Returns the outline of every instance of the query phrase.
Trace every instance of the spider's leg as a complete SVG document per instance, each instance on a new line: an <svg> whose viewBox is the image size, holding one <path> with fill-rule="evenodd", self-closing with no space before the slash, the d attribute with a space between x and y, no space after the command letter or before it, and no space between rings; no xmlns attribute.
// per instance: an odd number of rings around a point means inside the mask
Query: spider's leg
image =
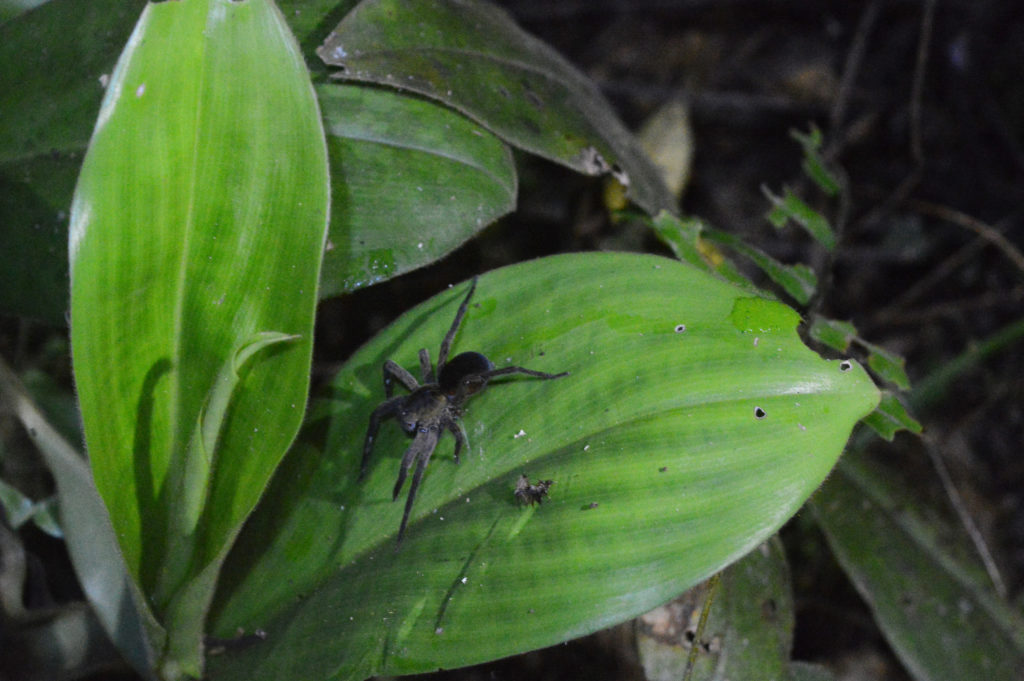
<svg viewBox="0 0 1024 681"><path fill-rule="evenodd" d="M402 397L398 397L386 401L382 403L371 413L368 427L364 443L363 453L360 470L359 479L362 480L365 476L367 471L368 463L379 427L382 420L393 416L398 413L400 404L406 398Z"/></svg>
<svg viewBox="0 0 1024 681"><path fill-rule="evenodd" d="M465 431L462 423L458 420L453 418L447 425L447 429L453 434L455 440L454 457L454 461L458 464L460 460L459 455L464 446L468 447L468 443Z"/></svg>
<svg viewBox="0 0 1024 681"><path fill-rule="evenodd" d="M437 367L437 374L440 374L447 361L450 348L456 333L466 313L469 301L474 293L477 283L478 277L474 277L471 284L470 288L460 306L449 330L442 342L440 349Z"/></svg>
<svg viewBox="0 0 1024 681"><path fill-rule="evenodd" d="M425 384L436 383L437 379L434 373L430 360L429 352L426 348L419 350L419 359L420 363L421 379Z"/></svg>
<svg viewBox="0 0 1024 681"><path fill-rule="evenodd" d="M392 381L396 379L411 392L420 387L414 376L405 369L392 360L387 360L384 364L382 370L386 398L392 398L394 386Z"/></svg>
<svg viewBox="0 0 1024 681"><path fill-rule="evenodd" d="M408 458L410 452L415 451L415 455L418 460L405 505L396 544L396 551L401 544L415 498L423 473L437 443L438 439L438 432L433 430L419 433L403 460L403 468L400 475L400 481L404 478L407 468L405 458ZM418 447L416 441L421 441ZM422 441L419 435L423 435ZM396 488L396 493L400 483Z"/></svg>
<svg viewBox="0 0 1024 681"><path fill-rule="evenodd" d="M400 466L400 471L393 490L393 501L397 499L408 473L409 469L414 461L424 457L428 460L436 447L439 436L438 432L430 429L422 429L417 431L413 441L404 454ZM415 486L410 491L411 496L415 494Z"/></svg>
<svg viewBox="0 0 1024 681"><path fill-rule="evenodd" d="M568 371L555 374L547 373L528 369L517 366L512 366L485 372L480 374L481 377L488 379L503 375L514 374L523 374L544 379L557 379L569 375Z"/></svg>

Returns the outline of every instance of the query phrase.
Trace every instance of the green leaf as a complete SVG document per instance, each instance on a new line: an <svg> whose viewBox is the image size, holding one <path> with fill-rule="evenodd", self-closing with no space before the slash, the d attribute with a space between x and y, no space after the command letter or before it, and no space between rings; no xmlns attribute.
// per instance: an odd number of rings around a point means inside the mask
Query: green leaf
<svg viewBox="0 0 1024 681"><path fill-rule="evenodd" d="M35 501L23 494L19 490L0 479L0 507L5 512L4 520L13 529L17 529L33 517L35 510Z"/></svg>
<svg viewBox="0 0 1024 681"><path fill-rule="evenodd" d="M359 0L279 0L276 4L301 46L303 54L310 55L311 61L315 49L333 26L359 2Z"/></svg>
<svg viewBox="0 0 1024 681"><path fill-rule="evenodd" d="M725 245L749 259L795 300L802 305L807 304L816 290L817 278L811 269L800 263L790 266L776 260L759 249L749 245L737 236L718 230L708 229L704 232L707 239Z"/></svg>
<svg viewBox="0 0 1024 681"><path fill-rule="evenodd" d="M184 461L181 486L183 500L181 513L175 518L180 532L185 535L193 535L197 530L203 509L208 500L210 480L219 442L226 425L232 401L242 385L242 368L246 362L262 350L277 344L299 340L302 336L275 332L259 332L247 339L242 339L241 344L222 366L199 413Z"/></svg>
<svg viewBox="0 0 1024 681"><path fill-rule="evenodd" d="M66 251L68 215L75 182L104 90L101 77L108 76L145 3L140 0L51 0L0 25L0 165L0 286L0 311L38 319L64 326L68 300L67 255Z"/></svg>
<svg viewBox="0 0 1024 681"><path fill-rule="evenodd" d="M836 243L835 235L826 218L807 204L798 196L788 189L784 189L784 197L779 197L763 186L763 193L774 206L765 217L777 228L783 228L790 219L800 226L829 251L834 250Z"/></svg>
<svg viewBox="0 0 1024 681"><path fill-rule="evenodd" d="M617 117L594 84L547 45L520 29L505 12L485 2L444 0L411 3L394 0L368 0L361 3L341 21L317 52L325 63L343 69L332 75L341 79L375 83L412 92L440 101L477 121L510 144L587 174L611 173L629 188L630 197L650 214L675 207L676 202L660 178L658 171Z"/></svg>
<svg viewBox="0 0 1024 681"><path fill-rule="evenodd" d="M879 346L860 340L859 343L869 350L868 365L878 376L904 390L910 389L910 382L905 370L905 359L901 356L887 350Z"/></svg>
<svg viewBox="0 0 1024 681"><path fill-rule="evenodd" d="M0 506L5 514L5 521L13 529L17 529L29 521L36 525L39 529L53 537L60 539L63 535L59 522L54 513L55 501L54 497L49 497L40 501L36 502L0 478Z"/></svg>
<svg viewBox="0 0 1024 681"><path fill-rule="evenodd" d="M1008 323L984 339L973 343L957 356L938 367L921 380L910 397L911 405L914 409L922 412L931 408L940 400L949 399L950 393L957 390L957 381L962 381L968 372L977 368L991 356L1015 348L1024 338L1024 316Z"/></svg>
<svg viewBox="0 0 1024 681"><path fill-rule="evenodd" d="M46 0L0 0L0 22L4 22L34 7L46 2Z"/></svg>
<svg viewBox="0 0 1024 681"><path fill-rule="evenodd" d="M321 297L328 297L374 283L438 260L515 206L517 183L515 169L509 148L487 131L462 116L438 104L378 88L331 83L316 87L325 122L332 174L332 220L321 281Z"/></svg>
<svg viewBox="0 0 1024 681"><path fill-rule="evenodd" d="M6 364L0 359L0 403L15 415L38 447L44 461L54 478L60 510L60 519L67 549L84 593L104 630L128 662L144 677L149 677L155 661L156 652L163 643L164 633L149 611L144 598L130 577L110 521L93 481L88 464L55 429L31 399L22 384Z"/></svg>
<svg viewBox="0 0 1024 681"><path fill-rule="evenodd" d="M647 681L676 681L683 678L692 644L699 644L699 655L692 677L692 681L742 679L784 679L789 665L795 619L789 571L781 542L775 537L723 570L712 601L705 628L699 641L694 641L695 630L690 624L696 620L679 602L687 597L693 590L670 604L645 614L638 620L637 647ZM665 631L676 632L676 636L665 638Z"/></svg>
<svg viewBox="0 0 1024 681"><path fill-rule="evenodd" d="M836 351L844 353L848 351L851 342L857 338L857 331L851 322L830 319L815 315L809 327L809 336Z"/></svg>
<svg viewBox="0 0 1024 681"><path fill-rule="evenodd" d="M892 441L896 433L902 430L906 430L919 434L923 431L921 424L912 417L897 397L889 391L882 391L881 401L872 413L864 419L864 423L886 440Z"/></svg>
<svg viewBox="0 0 1024 681"><path fill-rule="evenodd" d="M679 259L693 266L721 277L726 280L758 294L758 291L748 279L740 273L731 260L727 258L712 244L702 239L702 235L711 228L700 218L689 216L681 218L662 210L656 217L646 220L656 235L673 253Z"/></svg>
<svg viewBox="0 0 1024 681"><path fill-rule="evenodd" d="M905 370L905 359L900 356L877 345L868 342L859 336L855 327L849 322L828 319L820 316L814 318L809 330L811 336L820 342L840 352L848 352L851 342L868 351L868 365L878 376L904 390L910 389L910 382Z"/></svg>
<svg viewBox="0 0 1024 681"><path fill-rule="evenodd" d="M668 600L760 544L791 516L830 471L856 421L875 406L879 394L860 366L847 371L807 350L796 333L796 312L666 258L620 254L584 254L545 258L499 270L483 276L451 352L483 351L499 366L517 365L571 375L551 382L522 377L497 381L469 404L462 420L470 443L458 466L451 461L452 437L443 439L424 478L400 552L394 549L403 503L391 501L399 457L410 442L394 423L383 424L365 481L356 480L369 414L382 399L381 366L389 357L413 370L420 347L435 352L467 290L463 284L411 310L353 356L330 385L329 397L314 407L308 424L230 555L211 619L211 634L226 637L262 629L266 638L211 659L211 675L219 679L359 678L465 665L552 644L628 619ZM542 506L518 507L512 491L520 474L555 481Z"/></svg>
<svg viewBox="0 0 1024 681"><path fill-rule="evenodd" d="M840 190L840 185L832 172L828 170L825 162L820 153L823 137L819 128L812 124L809 133L805 134L793 129L789 134L802 146L804 156L802 162L802 167L806 175L824 192L829 196L836 196Z"/></svg>
<svg viewBox="0 0 1024 681"><path fill-rule="evenodd" d="M75 194L69 238L72 276L72 351L86 439L96 484L108 508L130 572L169 631L162 672L168 678L201 672L199 655L203 618L221 560L300 426L308 386L313 318L328 212L328 181L325 142L316 101L303 60L278 11L267 1L193 0L147 6L111 78Z"/></svg>
<svg viewBox="0 0 1024 681"><path fill-rule="evenodd" d="M1024 663L1024 622L1019 613L995 596L977 560L969 562L951 552L953 545L967 543L961 530L956 536L940 527L934 512L908 493L923 486L920 478L897 480L901 473L891 467L885 469L862 456L847 455L811 504L838 560L872 610L887 640L913 677L919 681L1018 680Z"/></svg>

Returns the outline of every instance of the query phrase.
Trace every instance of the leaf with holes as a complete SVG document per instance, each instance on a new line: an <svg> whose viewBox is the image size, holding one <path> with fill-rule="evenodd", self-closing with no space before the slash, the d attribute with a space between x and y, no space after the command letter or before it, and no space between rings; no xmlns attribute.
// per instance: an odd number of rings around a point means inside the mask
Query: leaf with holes
<svg viewBox="0 0 1024 681"><path fill-rule="evenodd" d="M342 69L332 74L339 79L380 84L439 100L484 126L510 144L590 175L612 173L628 186L630 197L650 214L676 206L657 169L616 116L595 85L547 45L520 29L505 12L485 2L444 0L411 3L394 0L368 0L361 3L340 22L317 51L324 63Z"/></svg>
<svg viewBox="0 0 1024 681"><path fill-rule="evenodd" d="M351 358L336 376L225 565L224 581L211 615L211 634L228 637L262 628L267 636L209 661L216 679L360 678L466 665L556 643L625 620L666 601L761 543L792 515L832 468L854 424L875 406L879 393L860 366L821 359L799 341L796 312L671 259L623 254L584 254L544 258L483 275L451 352L482 351L497 365L571 374L553 381L521 376L498 379L468 403L462 420L469 442L460 464L452 462L453 438L444 436L426 472L399 552L395 543L404 504L391 501L400 458L410 441L396 424L386 421L377 439L367 478L357 480L369 413L384 399L380 369L388 358L415 372L419 349L428 348L434 357L467 289L463 283L408 312ZM532 481L551 480L543 505L518 504L515 489L523 473Z"/></svg>

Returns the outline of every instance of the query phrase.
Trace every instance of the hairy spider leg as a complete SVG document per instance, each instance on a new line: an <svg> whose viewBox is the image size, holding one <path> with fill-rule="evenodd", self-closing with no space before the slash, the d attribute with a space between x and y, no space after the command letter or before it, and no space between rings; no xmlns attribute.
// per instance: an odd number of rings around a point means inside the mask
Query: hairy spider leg
<svg viewBox="0 0 1024 681"><path fill-rule="evenodd" d="M517 366L511 366L493 370L482 373L478 376L487 380L499 376L511 374L523 374L544 379L557 379L569 375L568 371L556 374L552 374L528 369Z"/></svg>
<svg viewBox="0 0 1024 681"><path fill-rule="evenodd" d="M367 433L365 439L359 477L361 481L365 476L368 469L368 464L372 451L375 439L382 421L386 418L393 417L399 413L401 405L405 398L400 396L388 400L382 403L371 413Z"/></svg>
<svg viewBox="0 0 1024 681"><path fill-rule="evenodd" d="M393 379L396 379L411 392L419 388L420 385L412 374L395 362L391 360L387 360L383 366L382 372L386 398L391 398L394 390Z"/></svg>
<svg viewBox="0 0 1024 681"><path fill-rule="evenodd" d="M443 340L440 348L437 366L437 376L439 376L447 361L450 348L458 329L459 328L468 308L468 304L476 288L478 277L474 277L468 292L461 304L450 328Z"/></svg>
<svg viewBox="0 0 1024 681"><path fill-rule="evenodd" d="M434 374L434 371L430 361L429 351L425 348L424 348L419 351L419 357L421 377L424 384L436 383L437 380Z"/></svg>
<svg viewBox="0 0 1024 681"><path fill-rule="evenodd" d="M421 429L417 433L412 443L403 456L399 476L393 491L393 500L397 498L413 460L418 460L412 479L404 509L396 544L396 551L402 540L423 473L438 442L439 436L438 431L431 429Z"/></svg>
<svg viewBox="0 0 1024 681"><path fill-rule="evenodd" d="M542 379L556 379L569 375L569 372L562 372L558 374L553 374L532 370L517 366L511 366L487 371L472 375L460 382L457 392L453 399L457 404L461 404L471 395L481 391L487 384L491 378L512 374L523 374Z"/></svg>
<svg viewBox="0 0 1024 681"><path fill-rule="evenodd" d="M439 440L439 431L429 428L419 428L412 442L404 454L400 466L399 474L393 489L393 500L397 499L412 463L418 459L424 459L429 460ZM415 494L415 487L410 489L410 494Z"/></svg>
<svg viewBox="0 0 1024 681"><path fill-rule="evenodd" d="M457 416L447 424L447 428L452 434L455 440L454 453L453 457L456 464L460 463L460 453L464 446L467 446L467 438L463 427Z"/></svg>

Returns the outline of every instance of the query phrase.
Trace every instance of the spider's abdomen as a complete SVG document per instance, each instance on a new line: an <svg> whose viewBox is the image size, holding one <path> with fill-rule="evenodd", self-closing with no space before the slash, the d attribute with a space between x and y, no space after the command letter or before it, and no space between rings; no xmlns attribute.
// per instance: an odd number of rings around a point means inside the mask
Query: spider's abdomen
<svg viewBox="0 0 1024 681"><path fill-rule="evenodd" d="M438 382L443 392L449 395L455 394L458 390L460 384L465 378L487 372L494 369L494 365L487 357L480 353L471 351L462 353L452 358L441 370ZM484 380L479 387L483 388Z"/></svg>

